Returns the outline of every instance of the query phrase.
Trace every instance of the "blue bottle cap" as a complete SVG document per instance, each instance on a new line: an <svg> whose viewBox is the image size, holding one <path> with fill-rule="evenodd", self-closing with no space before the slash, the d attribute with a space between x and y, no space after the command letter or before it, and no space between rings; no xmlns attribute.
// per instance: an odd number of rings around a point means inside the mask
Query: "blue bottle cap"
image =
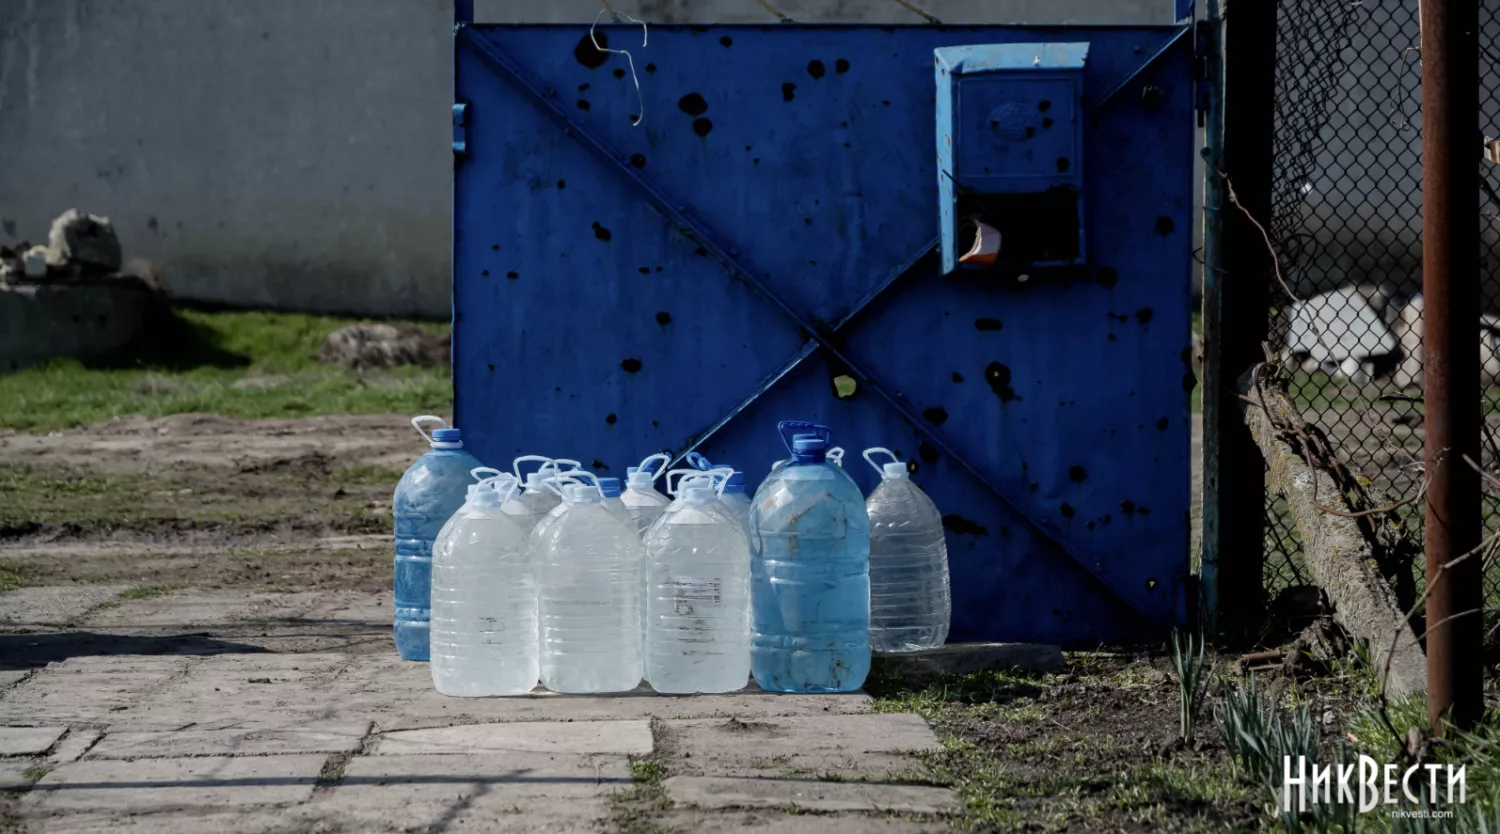
<svg viewBox="0 0 1500 834"><path fill-rule="evenodd" d="M724 493L743 493L745 490L745 481L743 472L739 471L735 471L730 477L727 482L724 489Z"/></svg>
<svg viewBox="0 0 1500 834"><path fill-rule="evenodd" d="M616 497L622 494L622 489L620 479L613 477L597 478L598 485L605 498Z"/></svg>
<svg viewBox="0 0 1500 834"><path fill-rule="evenodd" d="M461 442L461 431L457 428L439 428L431 432L433 442L446 443Z"/></svg>
<svg viewBox="0 0 1500 834"><path fill-rule="evenodd" d="M828 449L828 439L818 435L797 435L793 437L792 449L793 455L798 458L819 459L825 457Z"/></svg>

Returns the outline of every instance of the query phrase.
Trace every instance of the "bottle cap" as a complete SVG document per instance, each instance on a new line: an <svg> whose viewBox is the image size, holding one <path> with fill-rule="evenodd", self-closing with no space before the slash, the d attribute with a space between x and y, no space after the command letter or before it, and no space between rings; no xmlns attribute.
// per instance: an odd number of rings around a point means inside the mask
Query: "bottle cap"
<svg viewBox="0 0 1500 834"><path fill-rule="evenodd" d="M905 479L909 478L909 473L905 464L896 461L892 461L883 465L882 472L883 477L887 479Z"/></svg>
<svg viewBox="0 0 1500 834"><path fill-rule="evenodd" d="M622 491L620 480L614 477L597 478L597 482L605 498L618 497Z"/></svg>

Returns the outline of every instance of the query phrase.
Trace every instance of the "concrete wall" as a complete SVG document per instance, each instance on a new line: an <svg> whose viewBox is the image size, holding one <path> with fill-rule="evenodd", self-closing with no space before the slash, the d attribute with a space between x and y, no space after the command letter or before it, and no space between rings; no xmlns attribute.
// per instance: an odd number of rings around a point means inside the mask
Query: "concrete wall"
<svg viewBox="0 0 1500 834"><path fill-rule="evenodd" d="M0 242L44 240L52 217L73 206L112 218L130 259L148 260L177 297L234 305L359 314L446 317L449 307L451 0L0 0ZM1173 0L918 0L943 22L1162 23L1171 20ZM762 22L776 19L756 0L614 0L611 7L652 22ZM796 21L922 22L920 17L894 0L768 0ZM594 20L599 0L477 0L477 18L485 22L565 22Z"/></svg>

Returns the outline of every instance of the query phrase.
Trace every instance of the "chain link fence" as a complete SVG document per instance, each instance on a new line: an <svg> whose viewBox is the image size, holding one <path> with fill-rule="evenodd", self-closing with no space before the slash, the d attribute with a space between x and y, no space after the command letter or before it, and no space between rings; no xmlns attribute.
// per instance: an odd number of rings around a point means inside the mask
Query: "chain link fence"
<svg viewBox="0 0 1500 834"><path fill-rule="evenodd" d="M1281 267L1272 285L1269 334L1292 368L1291 394L1309 422L1321 428L1375 501L1393 503L1414 495L1422 485L1421 88L1419 8L1412 0L1281 0L1278 11L1274 161L1270 231ZM1481 285L1483 308L1474 312L1480 331L1486 426L1500 427L1500 316L1500 225L1500 168L1483 162ZM1266 495L1266 585L1270 592L1309 581L1300 559L1301 545L1281 499ZM1481 9L1481 123L1500 133L1500 1L1485 0ZM1486 558L1486 604L1500 604L1500 566ZM1500 496L1487 493L1483 504L1487 535L1500 530ZM1409 530L1420 537L1424 510L1420 500L1400 509ZM1483 465L1494 472L1496 442L1486 437ZM1412 564L1419 584L1424 566Z"/></svg>

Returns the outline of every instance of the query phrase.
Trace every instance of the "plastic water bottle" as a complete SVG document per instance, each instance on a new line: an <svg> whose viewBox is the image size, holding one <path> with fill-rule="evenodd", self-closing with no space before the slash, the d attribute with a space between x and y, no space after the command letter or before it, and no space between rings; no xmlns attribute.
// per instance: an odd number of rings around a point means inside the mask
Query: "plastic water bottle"
<svg viewBox="0 0 1500 834"><path fill-rule="evenodd" d="M633 529L636 521L622 500L622 487L619 479L612 477L596 478L598 486L603 497L602 503L605 508Z"/></svg>
<svg viewBox="0 0 1500 834"><path fill-rule="evenodd" d="M637 533L643 536L652 523L660 517L672 500L656 490L654 484L670 461L670 456L662 453L645 458L638 467L628 467L626 489L621 495L621 499L634 520ZM662 466L653 473L650 465L659 459Z"/></svg>
<svg viewBox="0 0 1500 834"><path fill-rule="evenodd" d="M431 617L431 670L435 688L444 695L466 697L526 694L535 688L539 677L538 598L536 575L527 551L528 535L504 508L520 485L510 473L499 473L470 488L467 501L447 524L433 546ZM479 467L474 474L490 471Z"/></svg>
<svg viewBox="0 0 1500 834"><path fill-rule="evenodd" d="M863 456L883 477L866 502L870 525L871 647L876 652L913 651L940 647L946 639L950 625L951 607L950 584L945 537L940 514L932 500L910 478L907 468L886 448L866 449ZM892 459L881 466L871 456L881 452Z"/></svg>
<svg viewBox="0 0 1500 834"><path fill-rule="evenodd" d="M647 670L652 687L659 692L676 694L730 692L744 688L749 678L749 551L743 531L718 499L715 480L722 489L728 475L698 474L680 480L676 499L647 535L646 548L650 593L648 601Z"/></svg>
<svg viewBox="0 0 1500 834"><path fill-rule="evenodd" d="M855 691L862 686L870 667L869 521L862 494L847 473L827 460L831 432L827 427L787 420L778 427L793 457L772 472L753 497L749 520L752 576L752 671L759 686L770 691L811 693Z"/></svg>
<svg viewBox="0 0 1500 834"><path fill-rule="evenodd" d="M550 690L567 693L593 693L627 691L636 688L643 679L641 595L644 550L633 529L602 506L603 496L597 487L576 483L562 487L563 510L536 529L531 540L532 559L539 569L540 595L541 681ZM574 478L591 473L573 472Z"/></svg>
<svg viewBox="0 0 1500 834"><path fill-rule="evenodd" d="M395 529L394 636L398 652L403 659L426 662L429 658L430 594L432 544L440 530L465 501L471 470L482 464L463 449L460 430L449 426L441 417L426 415L413 418L411 423L432 448L406 470L395 489L392 502ZM442 426L428 434L422 427L434 422Z"/></svg>
<svg viewBox="0 0 1500 834"><path fill-rule="evenodd" d="M691 452L686 458L691 465L700 471L708 472L717 469L728 468L732 472L720 492L719 500L741 525L742 530L748 533L748 520L750 505L750 500L745 491L744 473L722 465L715 466L697 452Z"/></svg>
<svg viewBox="0 0 1500 834"><path fill-rule="evenodd" d="M480 483L504 475L516 482L516 490L501 506L502 512L511 517L525 533L529 534L539 519L534 513L532 507L521 500L518 480L510 473L488 467L480 467L470 472ZM469 497L473 497L477 484L470 486L468 491ZM454 520L450 519L450 526Z"/></svg>
<svg viewBox="0 0 1500 834"><path fill-rule="evenodd" d="M564 459L560 460L538 455L527 455L516 458L513 462L513 471L516 478L522 482L525 488L518 499L528 508L537 523L561 502L557 493L546 488L545 483L550 476L549 469L553 474L563 465L572 464L574 469L579 467L578 462ZM541 466L536 470L529 473L522 480L521 471L521 463L531 461L541 462Z"/></svg>

